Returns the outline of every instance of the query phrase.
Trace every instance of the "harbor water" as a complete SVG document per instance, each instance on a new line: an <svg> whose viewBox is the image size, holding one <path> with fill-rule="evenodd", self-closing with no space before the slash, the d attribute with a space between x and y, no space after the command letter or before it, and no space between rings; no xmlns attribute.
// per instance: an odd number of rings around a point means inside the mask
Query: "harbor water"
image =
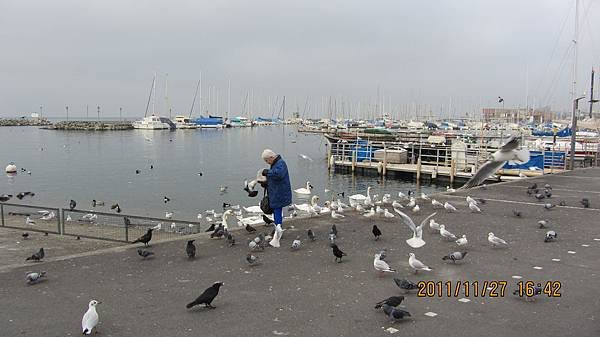
<svg viewBox="0 0 600 337"><path fill-rule="evenodd" d="M255 178L257 170L267 167L260 157L262 149L269 148L281 154L288 164L293 189L304 187L309 180L314 187L313 194L319 195L321 204L338 192L345 192L346 196L356 193L366 193L367 186L372 186L374 194L405 192L416 187L414 181L404 181L388 178L384 180L379 177L329 173L327 169L327 143L321 135L303 134L297 132L295 126L265 126L249 128L234 128L222 130L141 130L90 132L46 130L35 127L0 127L0 163L6 166L11 161L20 169L16 176L5 175L0 181L0 194L15 194L29 190L36 194L33 198L26 197L21 200L14 198L9 202L60 207L68 207L70 198L76 200L78 209L91 209L92 199L105 201L106 206L95 209L108 212L110 203L119 203L124 213L158 217L164 217L165 211L174 212L173 219L194 220L197 213L209 209L219 210L224 202L247 206L258 205L260 197L249 198L243 190L243 180ZM426 193L445 189L445 186L426 185L419 188ZM306 202L306 198L294 194L294 202ZM172 200L166 204L162 201L165 195ZM221 186L227 187L226 193L219 190ZM304 160L300 153L311 158ZM21 167L32 173L21 172Z"/></svg>

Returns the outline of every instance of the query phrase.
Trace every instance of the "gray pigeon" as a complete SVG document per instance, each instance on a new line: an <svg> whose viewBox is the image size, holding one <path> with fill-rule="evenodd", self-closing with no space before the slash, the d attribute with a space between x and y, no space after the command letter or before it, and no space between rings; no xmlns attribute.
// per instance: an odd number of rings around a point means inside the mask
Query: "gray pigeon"
<svg viewBox="0 0 600 337"><path fill-rule="evenodd" d="M590 203L588 198L583 198L580 202L584 208L588 208L590 207Z"/></svg>
<svg viewBox="0 0 600 337"><path fill-rule="evenodd" d="M255 256L249 253L248 253L246 257L246 260L250 266L253 266L259 264L259 262L258 257Z"/></svg>
<svg viewBox="0 0 600 337"><path fill-rule="evenodd" d="M42 272L31 272L26 275L26 279L27 283L31 285L36 283L40 282L43 277L45 277L46 272L44 271L40 271Z"/></svg>
<svg viewBox="0 0 600 337"><path fill-rule="evenodd" d="M387 304L383 304L383 309L384 313L390 317L390 319L395 320L399 320L404 318L405 317L410 317L411 315L409 312L398 308L396 308Z"/></svg>
<svg viewBox="0 0 600 337"><path fill-rule="evenodd" d="M454 264L457 261L463 260L465 256L466 256L468 252L460 252L456 251L458 252L454 252L447 255L442 258L444 260L452 260Z"/></svg>
<svg viewBox="0 0 600 337"><path fill-rule="evenodd" d="M41 248L40 248L38 252L37 252L31 256L25 259L28 260L32 260L38 262L44 258L45 254L43 247Z"/></svg>
<svg viewBox="0 0 600 337"><path fill-rule="evenodd" d="M307 234L308 238L312 241L315 241L316 239L316 238L312 230L313 229L308 229Z"/></svg>
<svg viewBox="0 0 600 337"><path fill-rule="evenodd" d="M140 256L144 259L145 259L153 255L154 255L154 253L150 251L139 249L137 251L139 256Z"/></svg>
<svg viewBox="0 0 600 337"><path fill-rule="evenodd" d="M406 291L404 292L408 292L411 290L413 290L418 289L418 285L411 281L406 279L402 279L394 278L394 281L398 287L404 290Z"/></svg>
<svg viewBox="0 0 600 337"><path fill-rule="evenodd" d="M552 209L552 208L556 207L556 205L548 203L545 203L544 206L545 209L548 210Z"/></svg>
<svg viewBox="0 0 600 337"><path fill-rule="evenodd" d="M547 224L548 225L547 221L543 220L541 220L537 222L539 226L540 229L545 228L546 228Z"/></svg>

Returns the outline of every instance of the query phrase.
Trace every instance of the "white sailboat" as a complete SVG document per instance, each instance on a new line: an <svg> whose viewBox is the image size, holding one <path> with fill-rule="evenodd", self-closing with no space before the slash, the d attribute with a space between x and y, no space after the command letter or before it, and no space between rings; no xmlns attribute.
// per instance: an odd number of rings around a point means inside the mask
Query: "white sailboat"
<svg viewBox="0 0 600 337"><path fill-rule="evenodd" d="M150 129L154 130L159 129L169 129L173 127L173 123L167 118L161 117L155 115L156 76L155 72L153 79L151 90L146 109L146 112L142 120L134 121L132 124L135 129ZM152 98L152 116L147 116L149 104Z"/></svg>

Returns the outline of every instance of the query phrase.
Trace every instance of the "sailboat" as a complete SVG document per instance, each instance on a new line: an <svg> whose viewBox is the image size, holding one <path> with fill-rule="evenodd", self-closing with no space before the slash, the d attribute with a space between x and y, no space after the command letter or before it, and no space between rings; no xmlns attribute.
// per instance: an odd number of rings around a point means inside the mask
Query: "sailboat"
<svg viewBox="0 0 600 337"><path fill-rule="evenodd" d="M164 117L160 117L155 115L156 76L156 74L154 74L152 85L150 93L148 100L145 114L143 120L134 121L132 124L135 129L150 129L154 130L159 129L168 129L175 128L175 124L172 123L168 118ZM152 98L152 115L148 116L147 117L150 101Z"/></svg>

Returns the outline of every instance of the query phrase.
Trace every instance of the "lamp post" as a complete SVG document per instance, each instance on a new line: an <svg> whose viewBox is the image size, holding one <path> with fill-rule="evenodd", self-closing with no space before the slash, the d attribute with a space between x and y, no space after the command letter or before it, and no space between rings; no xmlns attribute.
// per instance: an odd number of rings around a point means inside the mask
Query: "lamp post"
<svg viewBox="0 0 600 337"><path fill-rule="evenodd" d="M69 106L67 106L65 107L66 111L66 119L68 122L69 118Z"/></svg>
<svg viewBox="0 0 600 337"><path fill-rule="evenodd" d="M120 107L119 110L119 120L122 121L122 107Z"/></svg>
<svg viewBox="0 0 600 337"><path fill-rule="evenodd" d="M578 103L581 99L585 98L585 95L582 96L574 99L573 102L572 115L571 128L572 135L571 133L570 155L570 170L574 170L575 148L576 141L577 119L577 115Z"/></svg>

